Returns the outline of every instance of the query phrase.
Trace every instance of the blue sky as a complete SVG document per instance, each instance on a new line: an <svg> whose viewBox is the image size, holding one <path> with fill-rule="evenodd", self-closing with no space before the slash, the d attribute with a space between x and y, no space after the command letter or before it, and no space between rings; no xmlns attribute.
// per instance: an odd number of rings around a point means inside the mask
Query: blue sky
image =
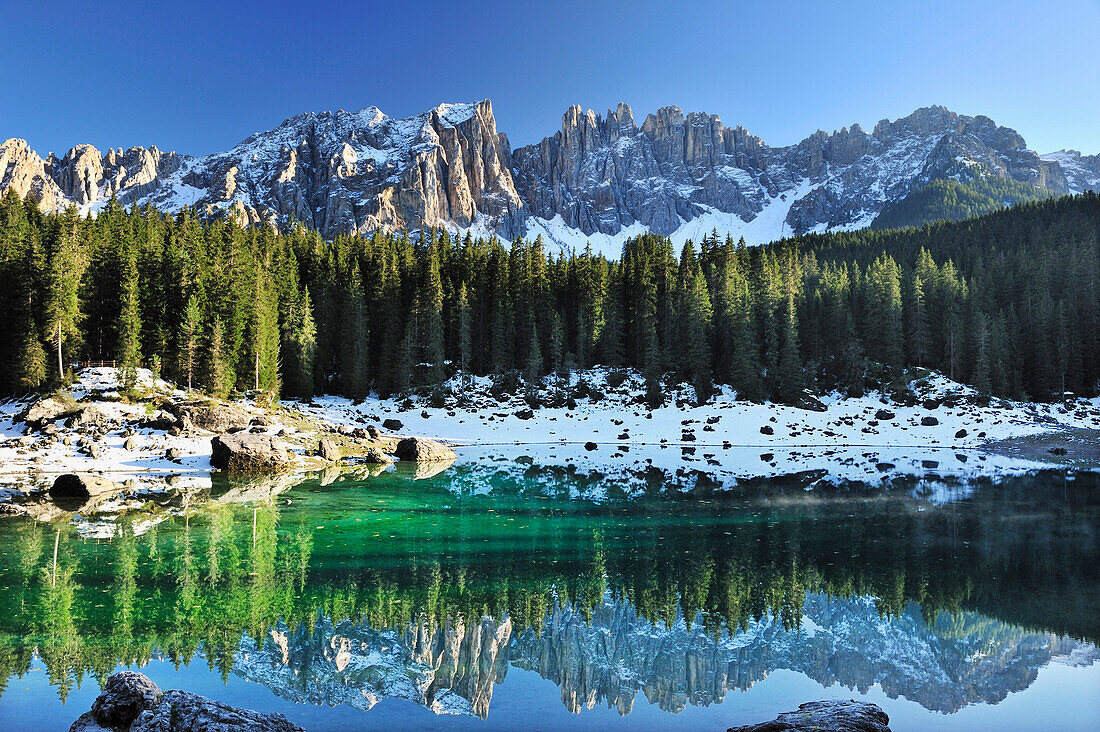
<svg viewBox="0 0 1100 732"><path fill-rule="evenodd" d="M792 144L819 128L830 131L857 121L869 130L879 118L904 116L919 106L942 104L963 114L984 114L1019 131L1040 152L1065 147L1100 153L1100 0L907 2L729 2L636 0L632 2L342 2L93 2L0 0L0 139L23 136L42 154L88 141L100 148L151 144L195 155L223 149L300 111L377 106L392 116L408 116L441 102L492 98L499 126L517 147L559 130L562 111L573 102L603 112L621 100L630 103L638 120L665 103L718 114L727 125L741 124L773 145Z"/></svg>

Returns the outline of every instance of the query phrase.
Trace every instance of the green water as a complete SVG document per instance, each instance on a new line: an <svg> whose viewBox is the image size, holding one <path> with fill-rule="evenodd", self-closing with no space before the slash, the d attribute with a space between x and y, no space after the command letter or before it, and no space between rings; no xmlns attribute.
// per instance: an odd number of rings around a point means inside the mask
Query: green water
<svg viewBox="0 0 1100 732"><path fill-rule="evenodd" d="M1044 709L1076 707L1065 728L1090 728L1097 694L1060 698L1075 688L1096 691L1100 633L1100 482L1095 474L1046 473L973 483L958 500L935 504L903 488L802 486L766 480L726 494L671 496L659 490L639 499L596 503L561 497L558 487L574 478L536 467L487 476L461 463L424 481L403 473L302 483L260 502L219 502L236 487L222 484L185 510L145 506L110 518L94 540L82 521L7 519L0 523L0 678L8 679L0 701L0 726L15 725L48 706L51 726L60 729L86 709L100 682L119 666L143 667L165 688L189 688L253 708L283 712L308 729L359 725L508 727L534 707L548 724L585 727L721 725L762 720L788 704L828 696L863 696L883 704L902 728L980 724L1039 719ZM997 704L1027 698L1029 712L997 721ZM1057 674L1069 674L1058 695L1045 691ZM478 480L492 492L477 496L468 490ZM748 688L743 700L726 694Z"/></svg>

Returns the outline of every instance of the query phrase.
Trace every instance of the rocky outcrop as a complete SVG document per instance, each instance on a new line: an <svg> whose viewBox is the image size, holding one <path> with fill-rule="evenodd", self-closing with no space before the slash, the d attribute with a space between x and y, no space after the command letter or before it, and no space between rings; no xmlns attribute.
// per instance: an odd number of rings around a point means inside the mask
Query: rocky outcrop
<svg viewBox="0 0 1100 732"><path fill-rule="evenodd" d="M775 720L730 728L727 732L817 732L821 730L829 730L833 732L890 732L888 715L877 705L853 700L845 701L825 700L801 704L795 711L781 713Z"/></svg>
<svg viewBox="0 0 1100 732"><path fill-rule="evenodd" d="M33 404L21 415L21 419L32 429L41 429L47 424L61 418L70 416L77 412L78 408L77 404L71 400L65 400L54 397L46 397Z"/></svg>
<svg viewBox="0 0 1100 732"><path fill-rule="evenodd" d="M264 434L239 433L217 436L211 439L212 451L210 461L212 467L231 472L258 472L284 469L290 466L291 457L285 445L274 437Z"/></svg>
<svg viewBox="0 0 1100 732"><path fill-rule="evenodd" d="M246 409L230 404L206 403L185 403L174 405L170 407L184 429L197 429L213 432L223 433L229 431L246 429L250 424L252 416Z"/></svg>
<svg viewBox="0 0 1100 732"><path fill-rule="evenodd" d="M394 452L397 458L403 461L423 463L448 462L453 462L456 458L454 450L442 443L431 439L420 437L407 437L398 442Z"/></svg>
<svg viewBox="0 0 1100 732"><path fill-rule="evenodd" d="M101 730L127 730L131 732L186 732L192 730L204 730L210 732L303 732L301 727L291 724L282 714L266 714L234 707L188 692L177 690L162 692L156 684L142 673L121 670L111 676L89 711L76 720L70 728L70 732L97 732Z"/></svg>

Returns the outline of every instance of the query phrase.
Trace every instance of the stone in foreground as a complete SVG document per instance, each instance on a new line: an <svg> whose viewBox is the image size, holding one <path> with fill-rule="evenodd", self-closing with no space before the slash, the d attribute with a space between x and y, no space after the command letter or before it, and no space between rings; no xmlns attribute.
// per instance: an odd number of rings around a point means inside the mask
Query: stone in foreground
<svg viewBox="0 0 1100 732"><path fill-rule="evenodd" d="M70 732L95 732L99 730L128 730L132 732L183 732L189 730L204 730L212 732L232 732L250 730L261 732L302 732L302 728L290 723L282 714L266 714L232 707L189 692L174 690L162 692L156 684L143 674L131 671L121 671L111 676L90 710L76 720L70 728Z"/></svg>
<svg viewBox="0 0 1100 732"><path fill-rule="evenodd" d="M58 476L49 491L51 498L58 499L87 499L121 490L121 486L103 477L87 473L72 473Z"/></svg>
<svg viewBox="0 0 1100 732"><path fill-rule="evenodd" d="M284 444L270 435L262 434L239 433L214 437L211 441L212 449L210 462L213 467L232 472L254 472L280 470L289 466L291 458Z"/></svg>
<svg viewBox="0 0 1100 732"><path fill-rule="evenodd" d="M403 461L420 462L436 462L453 461L456 457L455 453L449 446L431 439L419 437L409 437L403 439L398 443L394 452L398 459Z"/></svg>
<svg viewBox="0 0 1100 732"><path fill-rule="evenodd" d="M781 713L775 720L730 728L727 732L819 732L825 730L833 732L890 732L888 715L875 704L854 701L824 700L804 703L797 710Z"/></svg>

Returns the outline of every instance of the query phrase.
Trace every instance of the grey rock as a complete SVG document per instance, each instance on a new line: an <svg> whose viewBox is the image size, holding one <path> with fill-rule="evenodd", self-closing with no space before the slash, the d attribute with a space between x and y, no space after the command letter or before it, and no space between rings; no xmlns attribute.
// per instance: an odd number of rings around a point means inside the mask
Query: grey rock
<svg viewBox="0 0 1100 732"><path fill-rule="evenodd" d="M920 424L923 426L935 426L939 424L938 418L930 416L926 416L922 418Z"/></svg>
<svg viewBox="0 0 1100 732"><path fill-rule="evenodd" d="M880 421L887 421L891 420L895 418L895 413L888 410L880 409L876 411L875 418Z"/></svg>
<svg viewBox="0 0 1100 732"><path fill-rule="evenodd" d="M54 397L47 397L31 405L20 418L32 429L40 429L48 423L60 418L68 416L76 412L77 408L74 403L61 400Z"/></svg>
<svg viewBox="0 0 1100 732"><path fill-rule="evenodd" d="M370 447L362 457L363 462L370 464L379 464L384 465L394 463L394 459L384 453L376 447Z"/></svg>
<svg viewBox="0 0 1100 732"><path fill-rule="evenodd" d="M251 472L280 470L290 466L291 457L284 444L272 436L243 433L217 436L211 439L212 451L210 461L213 467L232 472Z"/></svg>
<svg viewBox="0 0 1100 732"><path fill-rule="evenodd" d="M99 427L104 425L111 421L101 408L93 404L80 407L67 421L67 426L71 428L76 429L83 427Z"/></svg>
<svg viewBox="0 0 1100 732"><path fill-rule="evenodd" d="M251 420L251 414L242 408L233 405L221 404L181 404L173 405L173 409L181 425L186 429L198 429L220 433L247 429Z"/></svg>
<svg viewBox="0 0 1100 732"><path fill-rule="evenodd" d="M436 462L453 461L456 457L455 453L449 446L431 439L419 437L409 437L399 441L395 449L395 454L401 461L420 462Z"/></svg>
<svg viewBox="0 0 1100 732"><path fill-rule="evenodd" d="M129 451L137 450L139 446L136 440L132 437L125 439L123 444L123 448Z"/></svg>
<svg viewBox="0 0 1100 732"><path fill-rule="evenodd" d="M183 457L183 453L180 448L172 447L165 450L165 458L172 460L177 460Z"/></svg>
<svg viewBox="0 0 1100 732"><path fill-rule="evenodd" d="M817 732L824 730L835 732L890 732L888 715L877 704L853 701L824 700L804 703L797 710L783 713L772 721L729 728L728 732Z"/></svg>
<svg viewBox="0 0 1100 732"><path fill-rule="evenodd" d="M120 671L109 677L101 693L92 704L91 714L99 724L109 727L126 727L132 724L141 712L151 708L161 699L163 692L153 681L143 674L131 671Z"/></svg>
<svg viewBox="0 0 1100 732"><path fill-rule="evenodd" d="M200 729L206 732L241 732L254 730L260 732L302 732L302 728L292 724L282 714L266 714L234 707L188 692L177 690L162 692L156 684L143 674L130 671L121 671L111 676L90 711L81 716L70 728L70 732L93 732L104 729L125 730L132 732L187 732Z"/></svg>
<svg viewBox="0 0 1100 732"><path fill-rule="evenodd" d="M402 420L394 419L390 418L383 421L382 425L383 429L390 430L401 430L404 426Z"/></svg>
<svg viewBox="0 0 1100 732"><path fill-rule="evenodd" d="M342 459L342 455L340 449L334 440L326 438L320 440L317 452L318 455L327 461L336 462Z"/></svg>

